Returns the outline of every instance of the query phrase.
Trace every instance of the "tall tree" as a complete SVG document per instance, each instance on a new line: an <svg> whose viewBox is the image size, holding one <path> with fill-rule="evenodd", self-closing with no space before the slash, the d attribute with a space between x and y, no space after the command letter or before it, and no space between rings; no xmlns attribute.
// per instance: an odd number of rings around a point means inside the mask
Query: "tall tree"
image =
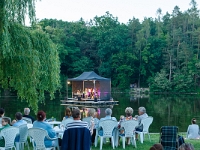
<svg viewBox="0 0 200 150"><path fill-rule="evenodd" d="M17 0L11 1L1 0L0 3L0 83L3 88L11 88L17 91L18 97L29 102L29 104L36 112L38 108L38 101L44 101L44 91L48 91L52 99L54 96L54 92L58 89L60 82L59 78L60 66L58 54L56 47L50 39L41 29L36 27L30 28L23 26L25 21L25 16L27 13L33 26L35 19L35 0Z"/></svg>

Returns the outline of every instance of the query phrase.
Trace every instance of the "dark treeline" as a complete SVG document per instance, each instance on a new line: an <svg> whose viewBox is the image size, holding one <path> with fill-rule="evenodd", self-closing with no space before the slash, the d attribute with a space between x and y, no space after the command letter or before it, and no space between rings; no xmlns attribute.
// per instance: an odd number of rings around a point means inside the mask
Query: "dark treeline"
<svg viewBox="0 0 200 150"><path fill-rule="evenodd" d="M97 16L88 22L86 22L82 19L76 22L65 22L60 20L46 19L42 20L38 24L45 32L49 34L51 38L58 48L61 64L61 77L63 85L67 84L64 79L78 76L83 72L92 70L102 76L107 77L112 79L112 86L117 87L121 89L128 88L130 84L136 83L140 87L150 87L156 91L167 91L190 92L197 91L200 81L199 74L200 76L200 22L199 11L197 8L197 3L193 0L192 0L188 10L181 12L179 7L175 5L173 12L171 13L162 14L162 9L157 9L157 18L145 18L141 23L137 18L130 19L127 24L120 23L117 18L108 12L102 16Z"/></svg>

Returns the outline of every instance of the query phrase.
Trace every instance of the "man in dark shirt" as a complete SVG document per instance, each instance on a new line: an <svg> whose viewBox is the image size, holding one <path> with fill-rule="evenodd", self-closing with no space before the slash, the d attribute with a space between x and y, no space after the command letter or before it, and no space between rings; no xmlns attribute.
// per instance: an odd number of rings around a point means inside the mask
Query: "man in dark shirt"
<svg viewBox="0 0 200 150"><path fill-rule="evenodd" d="M23 117L26 117L31 119L33 124L34 121L36 120L31 116L29 115L30 113L30 109L28 108L24 108L24 113Z"/></svg>

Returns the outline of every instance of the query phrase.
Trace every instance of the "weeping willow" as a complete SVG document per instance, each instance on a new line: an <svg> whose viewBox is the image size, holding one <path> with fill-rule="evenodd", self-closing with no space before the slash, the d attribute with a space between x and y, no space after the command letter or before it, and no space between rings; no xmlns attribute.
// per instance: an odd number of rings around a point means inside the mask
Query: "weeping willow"
<svg viewBox="0 0 200 150"><path fill-rule="evenodd" d="M32 28L24 26L25 16L29 16L31 24L35 24L35 0L1 0L0 3L0 84L4 89L9 88L16 90L19 98L27 101L32 109L36 112L38 108L38 102L44 102L44 92L46 91L50 93L51 100L54 98L54 92L59 88L60 84L59 76L60 68L60 64L57 49L56 47L47 35L38 28Z"/></svg>

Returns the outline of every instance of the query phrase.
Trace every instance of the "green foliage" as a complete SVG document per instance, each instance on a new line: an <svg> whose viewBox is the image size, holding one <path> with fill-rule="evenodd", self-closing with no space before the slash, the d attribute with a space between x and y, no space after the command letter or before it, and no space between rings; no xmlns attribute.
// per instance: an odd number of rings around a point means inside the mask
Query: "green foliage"
<svg viewBox="0 0 200 150"><path fill-rule="evenodd" d="M190 8L187 11L181 12L179 7L175 6L173 11L171 14L167 13L163 16L161 8L157 10L157 18L146 18L141 22L137 19L133 17L127 24L119 23L118 18L107 12L102 16L97 16L88 22L85 22L82 18L76 22L65 22L60 20L46 19L42 20L38 25L45 31L56 45L58 49L61 63L61 75L71 78L77 76L83 72L92 70L101 75L112 79L112 86L123 89L125 88L129 88L129 84L137 83L138 87L146 87L151 86L151 90L159 91L194 92L200 85L199 59L200 51L200 23L199 12L196 1L192 0L190 4Z"/></svg>
<svg viewBox="0 0 200 150"><path fill-rule="evenodd" d="M28 13L31 22L34 23L35 19L35 0L22 0L8 1L2 0L0 3L0 11L1 9L0 18L0 68L0 83L4 89L11 88L17 91L17 94L20 99L28 101L33 110L36 112L38 108L38 102L44 102L44 93L45 91L49 92L52 100L54 97L54 92L59 88L60 82L59 76L60 68L60 64L57 49L53 42L50 40L49 36L44 33L41 29L37 28L28 28L23 26L25 15Z"/></svg>

